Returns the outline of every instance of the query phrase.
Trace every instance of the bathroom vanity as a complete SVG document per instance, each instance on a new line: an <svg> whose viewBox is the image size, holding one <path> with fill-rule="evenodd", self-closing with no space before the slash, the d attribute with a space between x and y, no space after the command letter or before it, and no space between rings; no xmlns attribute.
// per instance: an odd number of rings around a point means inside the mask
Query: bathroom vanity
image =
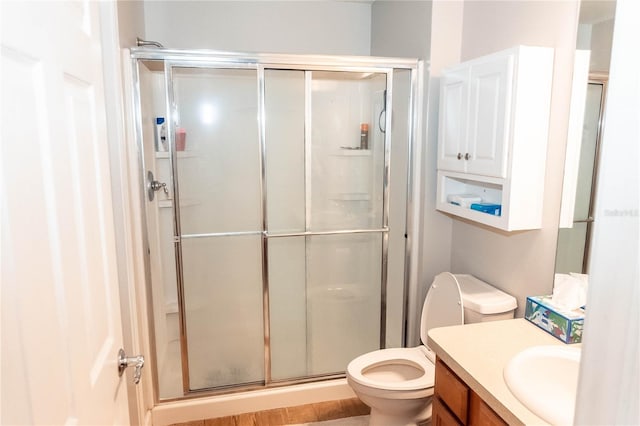
<svg viewBox="0 0 640 426"><path fill-rule="evenodd" d="M510 391L503 378L503 369L510 359L522 351L534 346L551 345L566 346L565 344L546 333L524 319L515 319L432 329L429 333L430 346L435 352L437 356L433 410L433 425L526 425L547 423L526 408Z"/></svg>
<svg viewBox="0 0 640 426"><path fill-rule="evenodd" d="M461 379L439 358L436 363L436 376L432 416L432 425L437 426L462 425L486 425L507 426L506 422L499 416Z"/></svg>

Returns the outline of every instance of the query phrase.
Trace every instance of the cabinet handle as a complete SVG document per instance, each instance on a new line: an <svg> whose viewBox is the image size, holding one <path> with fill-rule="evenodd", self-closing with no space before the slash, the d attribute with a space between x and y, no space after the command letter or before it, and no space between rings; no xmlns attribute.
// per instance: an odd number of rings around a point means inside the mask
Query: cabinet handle
<svg viewBox="0 0 640 426"><path fill-rule="evenodd" d="M460 160L462 159L462 154L460 153L457 154L457 159Z"/></svg>
<svg viewBox="0 0 640 426"><path fill-rule="evenodd" d="M466 153L464 157L465 160L469 160L470 158L470 154L468 153Z"/></svg>

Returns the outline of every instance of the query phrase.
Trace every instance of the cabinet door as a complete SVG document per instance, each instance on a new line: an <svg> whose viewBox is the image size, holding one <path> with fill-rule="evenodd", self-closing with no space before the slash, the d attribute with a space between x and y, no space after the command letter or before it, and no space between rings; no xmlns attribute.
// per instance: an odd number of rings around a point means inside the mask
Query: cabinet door
<svg viewBox="0 0 640 426"><path fill-rule="evenodd" d="M469 387L445 364L437 358L435 370L435 397L439 398L448 408L462 423L466 423L468 411Z"/></svg>
<svg viewBox="0 0 640 426"><path fill-rule="evenodd" d="M461 426L463 425L449 410L446 406L441 400L441 399L436 396L433 398L432 415L432 426Z"/></svg>
<svg viewBox="0 0 640 426"><path fill-rule="evenodd" d="M448 71L443 73L440 98L438 143L438 170L465 171L464 153L466 152L466 141L468 105L468 66L461 69Z"/></svg>
<svg viewBox="0 0 640 426"><path fill-rule="evenodd" d="M475 64L471 68L469 80L469 90L470 102L468 121L468 152L469 156L466 171L473 174L500 177L506 177L510 120L510 110L512 91L514 55L512 54L492 55L485 61Z"/></svg>
<svg viewBox="0 0 640 426"><path fill-rule="evenodd" d="M468 426L507 426L507 423L492 410L475 392L471 392L469 404L469 417Z"/></svg>

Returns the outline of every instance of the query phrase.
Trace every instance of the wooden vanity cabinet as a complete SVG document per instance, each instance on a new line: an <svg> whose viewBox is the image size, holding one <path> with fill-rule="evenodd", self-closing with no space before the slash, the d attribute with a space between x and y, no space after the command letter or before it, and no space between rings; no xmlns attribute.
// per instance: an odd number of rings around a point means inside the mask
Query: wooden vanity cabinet
<svg viewBox="0 0 640 426"><path fill-rule="evenodd" d="M432 426L438 426L507 426L506 422L501 418L463 381L441 360L437 358L435 373L435 386L432 413Z"/></svg>

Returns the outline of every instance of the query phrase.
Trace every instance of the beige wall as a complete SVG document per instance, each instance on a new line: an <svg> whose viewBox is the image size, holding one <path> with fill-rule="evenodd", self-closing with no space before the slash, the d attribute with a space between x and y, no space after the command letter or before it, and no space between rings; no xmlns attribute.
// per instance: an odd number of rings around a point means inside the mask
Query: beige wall
<svg viewBox="0 0 640 426"><path fill-rule="evenodd" d="M370 39L371 6L369 2L313 1L148 1L144 1L146 37L160 42L168 47L186 49L208 49L246 52L357 55L369 55Z"/></svg>
<svg viewBox="0 0 640 426"><path fill-rule="evenodd" d="M458 1L436 0L432 6L430 61L429 67L428 90L428 106L426 112L427 119L425 124L427 141L424 154L425 162L424 167L425 196L424 205L423 254L422 287L420 291L420 310L428 288L436 275L440 273L451 269L451 243L452 221L449 217L440 213L435 210L436 192L437 126L439 114L439 93L441 72L443 68L460 62L460 53L463 18L463 3Z"/></svg>
<svg viewBox="0 0 640 426"><path fill-rule="evenodd" d="M418 58L424 60L429 60L430 42L430 27L424 24L431 21L431 1L408 1L386 0L377 0L372 3L371 14L371 54L375 56L402 57Z"/></svg>
<svg viewBox="0 0 640 426"><path fill-rule="evenodd" d="M136 46L136 37L145 38L144 7L144 1L121 0L117 0L118 26L120 42L121 47L126 48Z"/></svg>
<svg viewBox="0 0 640 426"><path fill-rule="evenodd" d="M460 220L455 220L453 225L451 259L453 272L472 274L515 296L518 300L517 316L523 316L526 296L531 295L549 294L552 289L558 226L571 87L573 55L575 47L579 4L575 2L515 1L466 1L464 5L461 57L463 61L520 44L555 47L555 56L549 136L546 170L542 230L506 233Z"/></svg>
<svg viewBox="0 0 640 426"><path fill-rule="evenodd" d="M437 131L440 78L442 68L460 62L463 9L463 2L444 0L432 0L430 23L424 27L430 32L429 47L429 61L424 80L425 92L425 103L422 119L422 162L421 173L417 184L423 196L420 234L422 239L420 251L416 285L410 289L408 303L409 309L408 313L409 321L407 333L407 341L409 345L419 343L421 310L428 289L435 276L441 272L451 270L451 243L452 221L449 217L440 213L435 210L436 190Z"/></svg>
<svg viewBox="0 0 640 426"><path fill-rule="evenodd" d="M414 168L415 199L412 208L414 227L418 240L418 244L412 244L412 264L416 268L412 271L408 290L407 331L407 343L414 346L419 340L419 319L427 287L435 275L450 268L450 244L451 232L450 219L435 213L435 153L437 148L435 141L426 137L427 110L429 71L428 62L430 58L431 42L431 28L424 24L432 21L432 1L383 1L377 0L372 5L371 46L371 54L377 56L414 57L425 60L423 75L423 105L420 119L422 123L420 145L414 146Z"/></svg>
<svg viewBox="0 0 640 426"><path fill-rule="evenodd" d="M591 52L590 71L608 72L611 58L611 48L612 44L614 19L608 20L593 24L591 31L591 43L590 48Z"/></svg>
<svg viewBox="0 0 640 426"><path fill-rule="evenodd" d="M462 31L463 1L435 0L429 2L399 1L378 1L372 4L371 55L417 57L425 60L423 88L423 104L421 114L421 146L415 147L414 155L419 156L421 165L414 179L416 187L414 191L421 196L414 201L421 206L420 217L413 218L421 223L417 225L420 238L419 249L412 255L417 257L417 270L412 271L411 284L408 290L408 310L407 345L414 345L419 343L420 314L427 290L436 274L451 270L451 243L452 219L435 210L436 187L437 132L440 73L443 68L460 62L460 54Z"/></svg>

